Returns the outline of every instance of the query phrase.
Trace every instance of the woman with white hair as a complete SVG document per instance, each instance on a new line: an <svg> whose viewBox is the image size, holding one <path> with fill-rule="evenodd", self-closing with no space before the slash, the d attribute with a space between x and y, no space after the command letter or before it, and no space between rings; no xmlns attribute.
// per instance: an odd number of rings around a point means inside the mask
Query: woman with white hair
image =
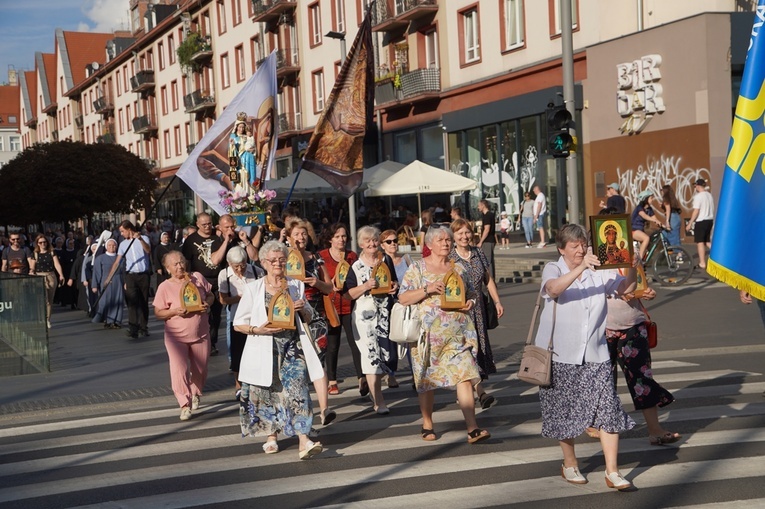
<svg viewBox="0 0 765 509"><path fill-rule="evenodd" d="M358 231L357 236L361 252L357 261L352 264L345 281L344 298L353 301L352 321L355 338L361 354L361 366L371 392L375 411L381 415L388 414L389 410L384 402L381 387L382 375L391 373L386 363L390 358L390 351L393 347L388 337L390 328L389 319L394 297L398 290L395 268L388 257L384 262L379 250L380 242L380 230L371 226L363 226ZM372 295L371 290L380 287L372 273L378 263L387 263L391 276L391 290L386 294Z"/></svg>
<svg viewBox="0 0 765 509"><path fill-rule="evenodd" d="M262 269L258 269L259 274L254 267L248 263L248 257L246 251L241 246L233 246L226 255L227 267L220 271L218 278L219 296L220 302L227 307L227 326L229 342L228 348L230 360L230 369L235 375L236 397L238 401L241 387L238 376L242 353L247 338L246 334L236 331L233 326L233 321L239 303L248 283L262 276Z"/></svg>
<svg viewBox="0 0 765 509"><path fill-rule="evenodd" d="M123 316L124 300L123 286L124 266L119 267L115 270L110 283L107 279L113 268L114 264L118 263L117 252L117 240L109 238L106 242L106 252L96 257L93 268L93 275L90 286L94 294L100 293L96 313L92 321L94 323L104 323L104 328L111 329L120 329Z"/></svg>

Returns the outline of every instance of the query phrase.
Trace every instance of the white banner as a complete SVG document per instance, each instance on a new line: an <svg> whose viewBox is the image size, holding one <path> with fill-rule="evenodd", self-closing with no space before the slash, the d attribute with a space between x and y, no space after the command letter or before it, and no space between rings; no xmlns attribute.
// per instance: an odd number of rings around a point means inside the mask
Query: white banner
<svg viewBox="0 0 765 509"><path fill-rule="evenodd" d="M261 181L270 179L273 166L278 134L276 55L274 51L258 68L256 73L249 79L242 89L226 107L218 118L179 169L177 175L206 203L221 216L227 212L220 203L222 191L250 192L263 186Z"/></svg>

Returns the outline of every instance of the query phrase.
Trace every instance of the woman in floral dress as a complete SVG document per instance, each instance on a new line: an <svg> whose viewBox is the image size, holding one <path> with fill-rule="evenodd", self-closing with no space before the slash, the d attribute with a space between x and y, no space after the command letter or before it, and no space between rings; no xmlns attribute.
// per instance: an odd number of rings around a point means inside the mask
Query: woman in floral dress
<svg viewBox="0 0 765 509"><path fill-rule="evenodd" d="M301 324L310 322L314 312L305 299L303 282L285 277L288 250L281 242L269 241L260 249L259 258L266 271L266 276L248 283L240 301L234 320L234 330L248 335L240 364L239 379L242 385L240 400L240 423L243 436L268 435L263 448L266 455L278 452L277 434L299 437L299 459L307 459L322 451L322 443L310 441L308 436L313 419L309 382L322 378L324 374L318 355ZM273 296L280 292L285 284L294 302L295 310L301 318L296 321L297 330L290 330L269 326L267 309Z"/></svg>
<svg viewBox="0 0 765 509"><path fill-rule="evenodd" d="M423 421L421 432L422 439L428 441L436 440L432 418L435 388L456 388L458 401L465 420L469 444L490 438L490 432L478 427L475 416L475 405L472 387L480 382L480 375L475 356L478 347L476 330L469 313L476 304L476 294L463 266L448 259L453 243L453 235L450 229L429 227L424 239L431 252L430 256L416 262L409 267L401 284L399 302L403 305L417 305L425 340L412 347L411 353L414 377ZM453 266L463 279L467 301L463 309L453 311L441 309L439 296L445 292L444 276Z"/></svg>
<svg viewBox="0 0 765 509"><path fill-rule="evenodd" d="M470 245L473 237L473 231L469 222L460 218L451 223L451 229L455 238L454 248L449 255L449 259L462 264L466 270L466 278L470 280L472 286L476 291L477 304L470 310L470 315L474 322L478 337L477 361L482 381L487 379L489 374L496 373L486 321L484 300L486 297L481 288L486 285L489 295L496 305L498 319L505 314L498 293L497 287L489 269L489 263L482 250ZM485 391L481 382L474 387L482 408L487 409L496 404L496 399Z"/></svg>

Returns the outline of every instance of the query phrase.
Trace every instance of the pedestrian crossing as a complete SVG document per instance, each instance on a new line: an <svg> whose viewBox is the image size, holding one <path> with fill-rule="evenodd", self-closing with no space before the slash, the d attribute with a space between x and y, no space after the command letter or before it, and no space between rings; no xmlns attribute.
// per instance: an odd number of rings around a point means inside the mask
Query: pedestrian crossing
<svg viewBox="0 0 765 509"><path fill-rule="evenodd" d="M227 507L417 508L461 508L504 507L522 503L526 507L690 507L765 507L765 405L763 372L736 368L742 356L761 354L761 347L734 347L728 353L688 355L688 351L656 351L653 369L656 379L673 392L677 401L660 414L666 428L684 434L678 446L650 446L640 412L631 412L639 426L621 437L619 459L621 471L637 488L630 492L617 492L605 486L603 457L598 442L585 437L577 440L577 455L589 485L571 486L560 477L561 451L555 441L542 438L537 389L517 381L514 357L498 364L498 373L490 378L486 389L500 400L497 406L477 413L479 425L493 432L490 440L469 446L461 413L450 390L436 392L434 418L438 441L421 441L418 401L405 376L399 376L401 387L383 391L392 414L379 417L348 380L341 395L329 399L339 418L318 432L326 451L310 461L299 461L297 440L280 438L280 453L266 456L260 446L265 439L241 438L238 423L238 406L227 391L207 394L190 421L180 422L172 397L167 397L167 408L133 403L86 418L45 416L37 419L4 416L0 421L0 507L39 508L80 507L135 508ZM620 397L628 412L634 407L620 378Z"/></svg>

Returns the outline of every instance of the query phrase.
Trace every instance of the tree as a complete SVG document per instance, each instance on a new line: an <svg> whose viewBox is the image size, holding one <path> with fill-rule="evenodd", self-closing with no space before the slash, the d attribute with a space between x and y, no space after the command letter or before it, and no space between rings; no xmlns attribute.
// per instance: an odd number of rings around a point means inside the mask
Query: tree
<svg viewBox="0 0 765 509"><path fill-rule="evenodd" d="M80 142L62 141L51 143L38 143L26 149L0 169L0 188L4 197L0 202L0 222L7 224L29 224L47 221L69 221L103 212L128 213L151 206L152 192L157 184L155 177L144 162L121 145L113 144L88 144Z"/></svg>

